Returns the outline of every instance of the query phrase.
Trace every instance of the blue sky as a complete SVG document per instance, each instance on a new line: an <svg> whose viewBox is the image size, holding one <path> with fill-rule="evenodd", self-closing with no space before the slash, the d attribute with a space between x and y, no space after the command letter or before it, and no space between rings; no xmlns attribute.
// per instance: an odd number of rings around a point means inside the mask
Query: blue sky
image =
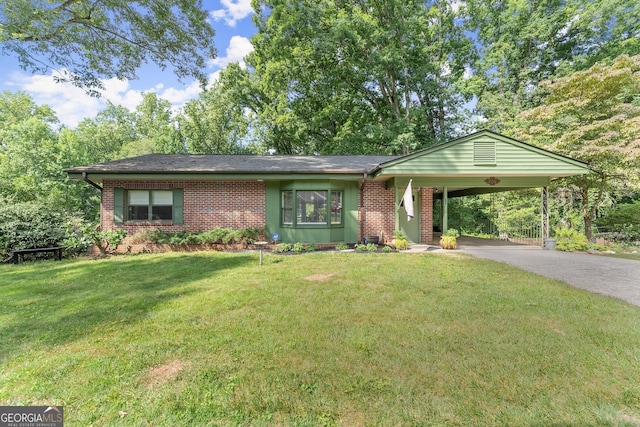
<svg viewBox="0 0 640 427"><path fill-rule="evenodd" d="M163 71L154 64L147 65L138 70L138 80L126 81L111 79L104 81L106 89L101 99L91 98L80 89L68 84L55 84L51 75L35 75L21 69L14 57L0 56L0 91L22 91L30 94L37 104L47 104L55 110L61 123L74 128L83 118L93 118L104 106L106 100L133 110L141 101L142 93L151 91L156 92L158 96L171 102L175 108L181 107L185 102L196 97L201 90L197 81L178 81L173 72L168 68ZM212 78L230 62L243 62L244 56L251 52L252 48L249 39L256 31L251 19L252 11L249 0L203 0L203 6L209 12L209 16L216 33L214 42L218 53L217 58L210 63L206 71Z"/></svg>

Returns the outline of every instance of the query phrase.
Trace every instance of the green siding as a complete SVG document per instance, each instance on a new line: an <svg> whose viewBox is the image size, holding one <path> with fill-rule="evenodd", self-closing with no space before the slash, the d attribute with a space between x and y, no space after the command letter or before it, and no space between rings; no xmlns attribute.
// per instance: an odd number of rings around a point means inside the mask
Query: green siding
<svg viewBox="0 0 640 427"><path fill-rule="evenodd" d="M302 181L270 181L266 183L266 226L269 239L274 232L280 234L280 242L328 243L333 242L356 242L358 232L357 228L358 192L358 182L326 180L306 180ZM284 190L343 190L343 224L338 226L320 225L310 225L296 226L282 225L280 216L281 202L281 193Z"/></svg>
<svg viewBox="0 0 640 427"><path fill-rule="evenodd" d="M587 167L581 163L573 160L508 138L493 134L479 134L474 137L464 139L434 147L385 165L377 176L415 175L441 175L445 176L478 175L494 176L498 175L527 176L541 175L555 177L587 173ZM480 146L488 147L495 142L495 164L484 164L489 162L478 161L478 152L473 148L476 143Z"/></svg>
<svg viewBox="0 0 640 427"><path fill-rule="evenodd" d="M173 213L172 217L173 224L179 225L183 225L183 194L184 192L182 188L173 189Z"/></svg>

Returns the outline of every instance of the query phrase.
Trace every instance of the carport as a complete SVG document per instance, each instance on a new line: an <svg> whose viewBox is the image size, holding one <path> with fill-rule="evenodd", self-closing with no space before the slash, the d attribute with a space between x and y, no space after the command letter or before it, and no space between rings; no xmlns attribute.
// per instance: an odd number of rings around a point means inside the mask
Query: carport
<svg viewBox="0 0 640 427"><path fill-rule="evenodd" d="M457 197L500 192L529 188L539 188L541 204L541 227L543 240L549 237L548 187L553 180L589 173L589 168L586 163L487 130L484 130L381 164L374 174L374 180L385 182L386 188L395 188L398 202L410 182L413 190L420 196L420 189L431 188L433 201L441 204L441 223L443 233L448 229L449 199ZM422 214L417 224L403 220L403 216L399 212L396 216L397 229L403 230L413 241L420 241L419 228L431 226L423 221L430 216Z"/></svg>

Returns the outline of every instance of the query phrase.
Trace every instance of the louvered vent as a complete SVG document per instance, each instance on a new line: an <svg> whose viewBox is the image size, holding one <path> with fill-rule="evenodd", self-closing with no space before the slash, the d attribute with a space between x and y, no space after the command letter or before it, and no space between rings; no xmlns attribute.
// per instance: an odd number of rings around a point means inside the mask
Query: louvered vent
<svg viewBox="0 0 640 427"><path fill-rule="evenodd" d="M496 165L496 145L495 141L475 141L474 144L474 165Z"/></svg>

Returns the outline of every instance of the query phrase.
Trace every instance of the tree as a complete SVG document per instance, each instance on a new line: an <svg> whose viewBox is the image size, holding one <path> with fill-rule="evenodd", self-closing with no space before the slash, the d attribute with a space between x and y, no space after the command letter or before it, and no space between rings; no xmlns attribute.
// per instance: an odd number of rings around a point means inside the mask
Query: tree
<svg viewBox="0 0 640 427"><path fill-rule="evenodd" d="M98 113L94 119L85 119L79 123L75 131L78 138L84 150L87 150L86 157L88 163L98 163L113 160L122 157L121 152L123 147L138 140L135 123L135 115L124 107L115 105L108 101L107 106L104 110Z"/></svg>
<svg viewBox="0 0 640 427"><path fill-rule="evenodd" d="M640 10L634 0L552 0L532 1L498 0L490 2L479 0L468 0L463 3L462 14L466 19L466 27L476 34L479 54L469 89L478 95L477 111L484 121L482 126L500 131L509 127L517 114L522 111L538 106L545 90L538 85L541 81L587 69L598 60L612 59L624 52L632 54L640 54L639 29Z"/></svg>
<svg viewBox="0 0 640 427"><path fill-rule="evenodd" d="M249 99L247 107L256 111L259 123L258 129L269 147L283 153L355 154L360 153L402 153L445 140L455 134L457 125L464 116L462 107L465 101L457 89L472 52L470 41L456 22L456 15L449 2L435 0L430 2L389 0L296 2L287 0L254 1L255 22L259 32L252 40L255 50L247 59L248 68L245 81L257 95Z"/></svg>
<svg viewBox="0 0 640 427"><path fill-rule="evenodd" d="M179 0L154 1L150 0L127 1L121 0L13 0L0 3L0 48L3 53L16 55L22 67L33 72L44 73L57 68L56 80L69 81L96 96L103 87L100 78L136 79L136 68L145 63L154 62L163 69L169 64L180 78L195 77L205 86L208 77L202 72L207 60L216 57L213 42L214 31L207 20L201 1Z"/></svg>
<svg viewBox="0 0 640 427"><path fill-rule="evenodd" d="M621 55L610 65L598 63L587 70L575 73L567 77L541 82L548 95L544 98L541 106L525 111L518 116L516 136L560 153L588 162L596 173L570 178L569 182L577 187L581 196L585 233L591 238L591 225L601 204L606 191L615 186L629 185L637 187L640 174L640 56Z"/></svg>
<svg viewBox="0 0 640 427"><path fill-rule="evenodd" d="M243 107L233 99L233 82L229 80L224 84L218 82L214 83L212 87L201 93L197 99L187 102L183 109L183 113L178 116L179 130L184 145L190 154L238 154L246 151L244 145L249 126L249 120Z"/></svg>
<svg viewBox="0 0 640 427"><path fill-rule="evenodd" d="M184 145L180 139L176 128L176 124L171 109L171 105L169 101L159 98L155 92L149 92L144 94L142 100L131 117L136 139L126 143L121 147L118 157L131 157L154 153L184 153L185 149Z"/></svg>

